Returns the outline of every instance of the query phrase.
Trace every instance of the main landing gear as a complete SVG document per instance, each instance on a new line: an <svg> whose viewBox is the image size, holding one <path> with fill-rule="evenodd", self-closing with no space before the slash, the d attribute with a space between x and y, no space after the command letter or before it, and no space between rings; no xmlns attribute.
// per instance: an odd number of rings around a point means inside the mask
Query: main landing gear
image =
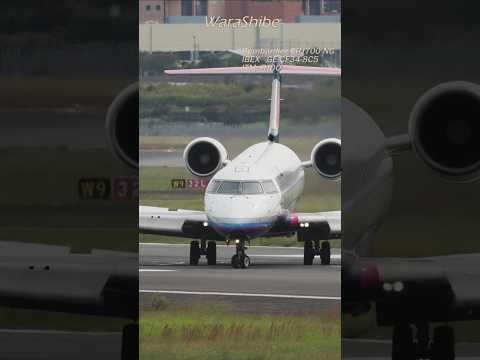
<svg viewBox="0 0 480 360"><path fill-rule="evenodd" d="M236 243L236 254L232 256L231 260L231 264L233 268L242 268L244 269L249 267L250 265L250 258L246 255L245 250L247 250L247 248L245 245L245 240L237 240Z"/></svg>
<svg viewBox="0 0 480 360"><path fill-rule="evenodd" d="M201 240L200 242L195 240L196 241L191 241L190 246L190 265L198 265L200 257L204 254L206 256L208 265L216 265L216 241L211 241Z"/></svg>
<svg viewBox="0 0 480 360"><path fill-rule="evenodd" d="M190 256L189 263L194 266L198 265L200 259L202 255L206 256L208 265L216 265L216 241L210 241L202 240L200 241L195 240L190 242ZM250 265L250 259L245 252L247 248L245 245L245 240L236 240L236 252L233 256L231 260L231 264L233 268L248 268Z"/></svg>
<svg viewBox="0 0 480 360"><path fill-rule="evenodd" d="M433 339L429 339L429 328L427 323L416 324L416 338L414 338L412 325L405 323L395 325L392 338L392 360L415 360L420 359L443 360L455 360L455 343L454 330L448 325L437 326L434 330L433 335Z"/></svg>
<svg viewBox="0 0 480 360"><path fill-rule="evenodd" d="M329 241L322 241L320 245L320 240L316 240L313 242L307 239L304 243L304 265L312 265L315 256L318 255L320 256L321 264L324 265L330 265L331 261L331 252L330 245Z"/></svg>

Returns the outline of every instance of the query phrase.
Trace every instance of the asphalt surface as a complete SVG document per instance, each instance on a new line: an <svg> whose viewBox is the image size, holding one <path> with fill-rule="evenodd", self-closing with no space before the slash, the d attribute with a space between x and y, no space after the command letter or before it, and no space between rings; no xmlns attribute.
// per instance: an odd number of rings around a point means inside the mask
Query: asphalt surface
<svg viewBox="0 0 480 360"><path fill-rule="evenodd" d="M379 360L390 360L391 348L391 342L385 340L363 339L342 339L342 359L368 360L372 359ZM456 346L456 360L471 360L479 358L480 350L480 344L476 343L458 343Z"/></svg>
<svg viewBox="0 0 480 360"><path fill-rule="evenodd" d="M189 245L151 244L140 244L140 303L143 308L148 308L155 294L160 294L176 304L187 303L234 306L237 311L268 313L307 313L313 311L340 310L340 258L338 249L333 249L333 260L331 266L321 266L317 258L313 266L303 266L303 248L267 247L250 247L247 251L253 264L247 269L233 269L230 264L230 259L234 252L234 246L217 246L217 266L206 266L206 260L202 258L199 266L188 266Z"/></svg>
<svg viewBox="0 0 480 360"><path fill-rule="evenodd" d="M122 333L112 333L61 331L31 330L1 330L0 332L0 337L1 359L18 360L44 359L55 360L60 360L69 359L73 360L96 359L121 359ZM77 349L82 351L72 351L72 349Z"/></svg>

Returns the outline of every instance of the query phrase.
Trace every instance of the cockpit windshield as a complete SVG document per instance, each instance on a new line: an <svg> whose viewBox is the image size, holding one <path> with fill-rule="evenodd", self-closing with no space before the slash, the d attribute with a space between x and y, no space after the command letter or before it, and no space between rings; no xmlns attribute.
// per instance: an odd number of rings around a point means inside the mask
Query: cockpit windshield
<svg viewBox="0 0 480 360"><path fill-rule="evenodd" d="M263 190L261 184L258 182L243 182L242 185L242 194L263 194Z"/></svg>
<svg viewBox="0 0 480 360"><path fill-rule="evenodd" d="M262 194L266 193L268 194L277 193L278 191L274 183L270 180L259 182L261 181L230 181L214 180L210 182L207 188L207 193L213 193L229 195L249 195Z"/></svg>
<svg viewBox="0 0 480 360"><path fill-rule="evenodd" d="M217 191L217 193L222 194L241 194L241 182L227 181L223 181L219 187Z"/></svg>

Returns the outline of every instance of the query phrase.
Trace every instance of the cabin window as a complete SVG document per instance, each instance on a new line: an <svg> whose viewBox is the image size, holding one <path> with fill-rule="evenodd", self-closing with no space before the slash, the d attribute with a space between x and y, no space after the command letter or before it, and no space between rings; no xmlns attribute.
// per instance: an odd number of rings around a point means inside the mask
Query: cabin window
<svg viewBox="0 0 480 360"><path fill-rule="evenodd" d="M217 192L217 193L222 194L240 194L241 192L241 183L239 182L228 181L224 181L220 186Z"/></svg>
<svg viewBox="0 0 480 360"><path fill-rule="evenodd" d="M263 192L263 190L261 184L258 182L243 182L242 193L243 194L249 195L254 194L262 194Z"/></svg>
<svg viewBox="0 0 480 360"><path fill-rule="evenodd" d="M263 181L262 184L264 191L268 194L278 193L278 191L274 183L270 180L266 181Z"/></svg>

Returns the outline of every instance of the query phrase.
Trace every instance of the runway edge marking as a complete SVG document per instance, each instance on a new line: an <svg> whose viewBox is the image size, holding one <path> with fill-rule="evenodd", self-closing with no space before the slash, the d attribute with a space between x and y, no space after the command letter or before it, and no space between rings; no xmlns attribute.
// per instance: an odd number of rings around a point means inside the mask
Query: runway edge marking
<svg viewBox="0 0 480 360"><path fill-rule="evenodd" d="M275 298L305 299L310 300L333 300L337 301L341 300L341 297L329 296L322 296L300 295L276 294L250 293L243 293L221 292L194 291L186 291L164 290L151 290L146 289L138 291L141 293L149 293L172 294L186 295L225 296L252 297Z"/></svg>

